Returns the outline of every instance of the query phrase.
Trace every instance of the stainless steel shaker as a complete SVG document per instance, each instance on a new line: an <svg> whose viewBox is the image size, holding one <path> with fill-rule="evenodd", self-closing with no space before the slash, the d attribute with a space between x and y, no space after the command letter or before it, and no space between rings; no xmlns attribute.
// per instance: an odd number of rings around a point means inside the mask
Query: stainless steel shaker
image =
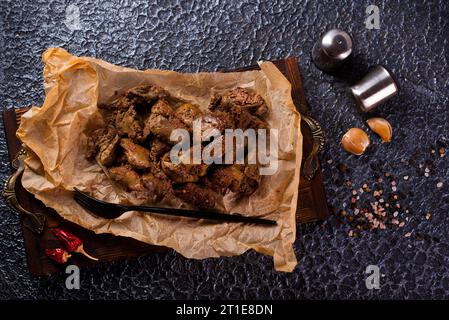
<svg viewBox="0 0 449 320"><path fill-rule="evenodd" d="M358 106L365 112L372 110L374 108L383 102L396 95L399 89L397 84L391 73L384 67L379 65L370 70L362 79L349 88Z"/></svg>
<svg viewBox="0 0 449 320"><path fill-rule="evenodd" d="M312 51L312 57L313 61L318 68L324 71L331 71L337 68L349 57L352 52L353 44L351 36L345 31L338 29L333 29L326 32L314 45Z"/></svg>

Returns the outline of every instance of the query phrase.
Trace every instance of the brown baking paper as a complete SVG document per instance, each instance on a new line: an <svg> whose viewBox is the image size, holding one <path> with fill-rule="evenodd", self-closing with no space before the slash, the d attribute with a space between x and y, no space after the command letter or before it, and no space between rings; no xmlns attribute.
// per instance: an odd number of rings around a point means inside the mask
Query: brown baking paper
<svg viewBox="0 0 449 320"><path fill-rule="evenodd" d="M45 91L46 95L42 108L34 107L23 116L17 135L27 148L26 168L22 180L23 186L45 204L58 212L62 217L97 233L107 233L134 238L147 243L172 248L187 258L201 259L211 257L239 255L250 249L274 257L275 270L292 272L297 263L293 247L296 230L295 219L302 152L302 136L300 130L300 116L291 100L291 85L271 62L259 62L261 70L235 73L180 73L171 71L151 70L142 71L116 66L94 58L77 57L60 48L52 48L43 53ZM82 209L73 199L72 189L76 187L106 201L118 202L125 196L108 179L98 165L86 159L86 132L103 124L96 104L111 101L114 97L132 87L143 84L159 85L176 97L206 108L213 92L220 92L240 86L253 89L263 96L270 110L266 119L270 126L279 130L279 159L277 172L271 176L264 176L257 191L250 196L237 200L231 195L226 195L223 200L226 210L252 216L262 216L278 221L277 226L269 227L231 223L216 223L210 221L128 212L117 219L109 220L97 217Z"/></svg>

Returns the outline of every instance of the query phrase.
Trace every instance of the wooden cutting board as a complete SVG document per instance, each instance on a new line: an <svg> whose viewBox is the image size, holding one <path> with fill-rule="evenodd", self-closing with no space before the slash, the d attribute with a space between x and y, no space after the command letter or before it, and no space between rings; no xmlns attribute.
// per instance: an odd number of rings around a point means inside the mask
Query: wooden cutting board
<svg viewBox="0 0 449 320"><path fill-rule="evenodd" d="M57 266L44 255L45 248L60 246L49 229L58 226L69 231L78 236L84 241L85 249L91 254L99 258L101 262L94 262L79 255L74 255L71 262L81 267L91 266L99 263L136 257L145 254L160 252L169 249L162 247L152 246L130 238L115 236L108 234L96 234L79 226L64 220L51 209L45 207L42 203L29 193L19 184L16 188L16 194L22 206L32 212L38 212L45 213L47 217L47 224L42 234L37 235L22 225L26 253L28 265L31 275L36 276L49 275L64 270L64 267ZM319 170L310 182L301 176L299 191L299 199L296 217L298 223L306 223L325 219L328 215L321 170ZM292 84L292 97L295 104L300 113L307 114L307 104L301 79L299 65L296 58L281 59L273 62ZM9 156L11 162L20 150L21 146L15 134L20 123L21 117L29 108L19 108L3 112L3 118ZM302 122L301 129L304 137L303 146L303 154L304 158L310 153L313 141L309 127ZM257 70L259 66L253 66L232 70L237 71Z"/></svg>

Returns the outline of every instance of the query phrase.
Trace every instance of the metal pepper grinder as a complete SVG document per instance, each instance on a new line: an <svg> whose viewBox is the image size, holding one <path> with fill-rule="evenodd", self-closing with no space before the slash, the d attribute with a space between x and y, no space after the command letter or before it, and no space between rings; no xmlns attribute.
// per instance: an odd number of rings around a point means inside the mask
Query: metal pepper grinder
<svg viewBox="0 0 449 320"><path fill-rule="evenodd" d="M326 32L315 44L312 50L312 57L313 61L318 68L324 71L331 71L337 68L349 57L352 52L353 44L351 37L347 32L339 29L333 29Z"/></svg>

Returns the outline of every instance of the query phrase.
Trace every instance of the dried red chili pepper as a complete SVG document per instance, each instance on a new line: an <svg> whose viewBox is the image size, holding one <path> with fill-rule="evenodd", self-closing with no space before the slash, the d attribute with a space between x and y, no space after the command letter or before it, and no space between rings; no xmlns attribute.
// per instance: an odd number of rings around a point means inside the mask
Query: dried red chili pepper
<svg viewBox="0 0 449 320"><path fill-rule="evenodd" d="M69 252L76 252L80 253L93 260L97 261L98 259L94 257L91 256L84 251L82 242L79 238L68 232L59 228L55 228L57 229L53 229L53 232L58 239L62 242L63 242Z"/></svg>
<svg viewBox="0 0 449 320"><path fill-rule="evenodd" d="M46 249L45 252L46 256L53 260L54 261L60 264L65 264L71 256L65 249L61 248L55 248L53 249Z"/></svg>

